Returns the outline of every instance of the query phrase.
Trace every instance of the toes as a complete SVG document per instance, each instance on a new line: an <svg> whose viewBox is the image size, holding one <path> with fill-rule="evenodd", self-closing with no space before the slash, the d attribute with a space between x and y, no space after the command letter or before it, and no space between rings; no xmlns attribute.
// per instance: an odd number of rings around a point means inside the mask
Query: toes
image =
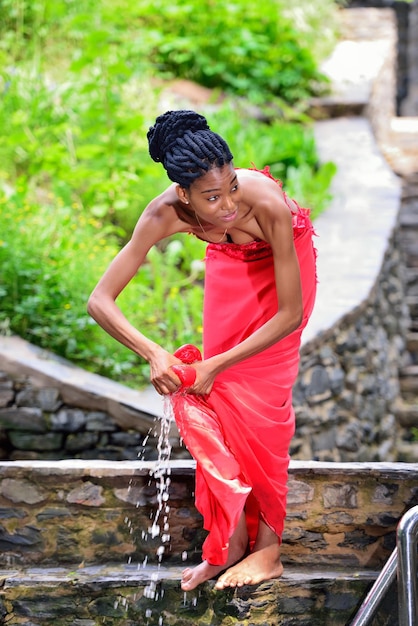
<svg viewBox="0 0 418 626"><path fill-rule="evenodd" d="M219 590L221 590L226 589L224 588L229 585L228 584L224 579L219 579L215 584L215 588Z"/></svg>
<svg viewBox="0 0 418 626"><path fill-rule="evenodd" d="M189 582L190 581L182 581L181 585L179 586L181 587L183 591L191 591L192 588Z"/></svg>
<svg viewBox="0 0 418 626"><path fill-rule="evenodd" d="M186 568L182 573L182 579L183 581L190 580L191 576L192 578L193 570L190 568Z"/></svg>

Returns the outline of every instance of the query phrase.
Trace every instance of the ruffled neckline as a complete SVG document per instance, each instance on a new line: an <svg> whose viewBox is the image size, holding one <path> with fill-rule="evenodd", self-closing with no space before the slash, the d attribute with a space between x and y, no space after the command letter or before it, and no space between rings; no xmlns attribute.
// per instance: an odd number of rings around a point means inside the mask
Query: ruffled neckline
<svg viewBox="0 0 418 626"><path fill-rule="evenodd" d="M254 260L267 257L272 255L272 250L270 244L262 240L258 239L243 244L239 244L231 242L217 243L208 243L206 251L206 258L210 258L212 254L216 254L216 252L221 252L232 258L243 260Z"/></svg>

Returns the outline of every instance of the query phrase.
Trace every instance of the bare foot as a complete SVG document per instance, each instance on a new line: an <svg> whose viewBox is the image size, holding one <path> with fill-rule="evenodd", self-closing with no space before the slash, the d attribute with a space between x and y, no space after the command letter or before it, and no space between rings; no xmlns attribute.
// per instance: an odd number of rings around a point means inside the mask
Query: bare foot
<svg viewBox="0 0 418 626"><path fill-rule="evenodd" d="M190 591L202 583L216 576L225 569L225 565L219 566L212 565L206 561L204 561L194 568L188 568L184 570L182 574L181 587L183 591Z"/></svg>
<svg viewBox="0 0 418 626"><path fill-rule="evenodd" d="M228 558L226 564L222 565L211 565L208 561L204 561L194 568L187 568L183 571L182 576L181 587L183 591L188 591L192 590L200 584L216 576L229 567L241 559L247 549L248 539L246 524L244 514L241 515L237 528L231 538L228 553Z"/></svg>
<svg viewBox="0 0 418 626"><path fill-rule="evenodd" d="M244 585L253 585L269 579L281 577L283 570L283 566L280 559L280 547L277 542L252 553L234 566L229 568L218 580L215 585L215 589L221 590L227 587L240 587Z"/></svg>

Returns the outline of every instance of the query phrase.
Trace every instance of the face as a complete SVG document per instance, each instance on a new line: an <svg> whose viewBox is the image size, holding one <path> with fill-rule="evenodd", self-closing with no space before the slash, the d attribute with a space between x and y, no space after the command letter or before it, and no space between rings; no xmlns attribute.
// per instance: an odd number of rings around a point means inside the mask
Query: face
<svg viewBox="0 0 418 626"><path fill-rule="evenodd" d="M179 196L181 200L186 202L198 215L202 219L211 224L224 228L233 223L237 219L241 194L236 173L231 163L219 168L214 168L194 181L188 190L179 188Z"/></svg>

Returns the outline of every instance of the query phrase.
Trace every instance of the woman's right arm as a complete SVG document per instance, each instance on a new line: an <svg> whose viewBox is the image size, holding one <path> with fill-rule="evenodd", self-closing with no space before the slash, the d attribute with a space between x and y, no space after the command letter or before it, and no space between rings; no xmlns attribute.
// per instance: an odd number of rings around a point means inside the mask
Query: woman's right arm
<svg viewBox="0 0 418 626"><path fill-rule="evenodd" d="M158 211L154 211L151 207L147 207L138 222L131 239L113 260L93 291L89 299L87 309L92 318L111 336L150 363L151 373L151 381L160 394L171 393L177 389L180 382L169 366L180 362L175 357L144 335L129 322L116 303L117 297L135 275L145 260L148 251L155 243L179 230L176 220L167 220ZM171 207L167 207L168 214Z"/></svg>

